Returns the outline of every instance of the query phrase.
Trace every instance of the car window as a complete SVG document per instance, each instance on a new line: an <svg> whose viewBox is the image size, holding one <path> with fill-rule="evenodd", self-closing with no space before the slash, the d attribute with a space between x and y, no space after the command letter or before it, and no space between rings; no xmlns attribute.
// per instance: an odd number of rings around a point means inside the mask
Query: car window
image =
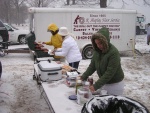
<svg viewBox="0 0 150 113"><path fill-rule="evenodd" d="M13 29L11 27L5 24L6 29L8 30Z"/></svg>
<svg viewBox="0 0 150 113"><path fill-rule="evenodd" d="M18 30L17 28L11 25L6 24L4 23L5 26L7 30L13 29Z"/></svg>

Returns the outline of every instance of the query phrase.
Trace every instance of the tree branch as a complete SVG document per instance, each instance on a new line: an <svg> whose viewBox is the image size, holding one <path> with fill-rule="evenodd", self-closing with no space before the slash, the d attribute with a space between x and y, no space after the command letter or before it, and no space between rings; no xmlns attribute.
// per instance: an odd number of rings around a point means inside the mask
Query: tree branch
<svg viewBox="0 0 150 113"><path fill-rule="evenodd" d="M9 96L9 94L4 92L0 92L1 93L5 94Z"/></svg>

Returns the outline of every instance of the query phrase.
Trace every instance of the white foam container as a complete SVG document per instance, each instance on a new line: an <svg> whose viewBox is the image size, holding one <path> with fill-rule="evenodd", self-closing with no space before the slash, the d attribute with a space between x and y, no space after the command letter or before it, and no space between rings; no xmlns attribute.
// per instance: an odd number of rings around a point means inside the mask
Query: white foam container
<svg viewBox="0 0 150 113"><path fill-rule="evenodd" d="M43 61L42 61L38 63L38 69L39 77L40 77L42 81L56 80L60 80L62 77L62 69L60 65L55 62Z"/></svg>

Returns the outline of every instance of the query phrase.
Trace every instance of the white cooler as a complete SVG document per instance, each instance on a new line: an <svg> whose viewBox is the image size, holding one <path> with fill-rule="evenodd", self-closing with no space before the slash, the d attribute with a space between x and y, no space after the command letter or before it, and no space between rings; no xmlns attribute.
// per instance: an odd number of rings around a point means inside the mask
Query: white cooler
<svg viewBox="0 0 150 113"><path fill-rule="evenodd" d="M60 80L62 77L62 69L60 65L55 62L43 61L42 61L38 63L38 73L41 80L44 81L56 80Z"/></svg>

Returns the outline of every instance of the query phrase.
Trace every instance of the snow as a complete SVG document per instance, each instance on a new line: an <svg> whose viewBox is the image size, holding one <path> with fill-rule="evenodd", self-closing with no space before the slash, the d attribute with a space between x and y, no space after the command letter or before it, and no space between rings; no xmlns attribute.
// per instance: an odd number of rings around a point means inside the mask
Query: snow
<svg viewBox="0 0 150 113"><path fill-rule="evenodd" d="M0 81L0 113L50 113L49 107L44 99L41 95L40 89L36 82L36 81L33 80L34 68L34 62L29 53L10 53L3 56L5 57L0 57L0 61L2 62L3 70L2 77ZM139 51L134 51L138 54L133 54L133 52L129 51L126 53L121 54L121 62L123 70L125 74L125 87L124 96L129 97L137 101L142 103L144 105L150 110L150 47L146 43L146 35L140 35L135 37L135 44L136 42L135 48ZM80 63L79 69L78 71L82 73L85 71L88 66L90 62L90 60L82 60ZM9 48L13 48L17 46L22 47L26 47L26 45L14 45L9 47ZM96 73L93 74L94 80L98 79ZM60 88L60 92L63 91L63 88ZM66 101L64 104L68 104Z"/></svg>

